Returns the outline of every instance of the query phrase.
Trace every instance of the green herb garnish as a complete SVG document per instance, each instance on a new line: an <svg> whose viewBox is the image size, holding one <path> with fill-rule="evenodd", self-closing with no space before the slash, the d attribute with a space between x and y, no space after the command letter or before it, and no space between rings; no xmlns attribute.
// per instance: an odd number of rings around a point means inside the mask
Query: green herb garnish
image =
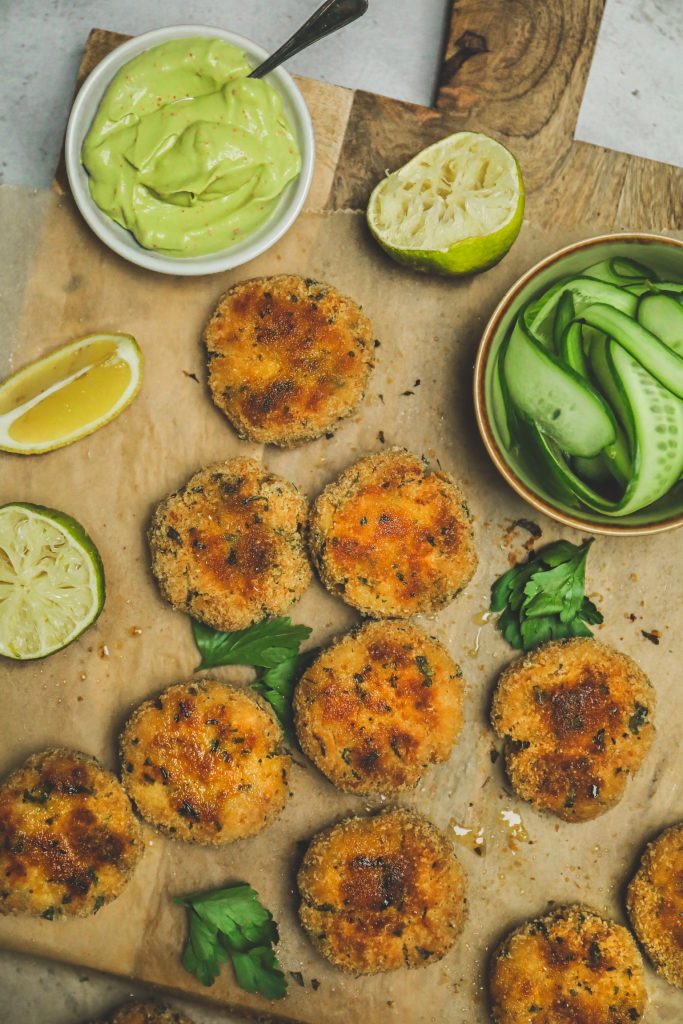
<svg viewBox="0 0 683 1024"><path fill-rule="evenodd" d="M281 726L288 744L298 747L294 727L292 709L292 701L294 690L299 678L305 670L315 659L318 653L317 648L301 654L297 654L264 671L251 685L252 689L264 697L272 707Z"/></svg>
<svg viewBox="0 0 683 1024"><path fill-rule="evenodd" d="M238 884L221 889L174 898L175 903L187 908L189 923L189 934L182 958L182 965L205 986L212 986L220 972L221 965L230 959L234 968L237 982L241 988L269 999L281 999L287 994L287 983L273 950L273 946L278 940L278 930L270 912L260 903L257 893L248 884Z"/></svg>
<svg viewBox="0 0 683 1024"><path fill-rule="evenodd" d="M246 665L270 669L297 654L301 643L313 631L305 625L293 625L289 616L265 620L240 631L222 632L193 620L192 627L195 641L202 659L195 671L225 665Z"/></svg>
<svg viewBox="0 0 683 1024"><path fill-rule="evenodd" d="M587 556L594 539L589 539L580 547L565 541L559 541L532 555L528 562L513 567L496 581L491 590L491 611L499 613L497 627L511 646L527 651L549 640L580 636L593 636L589 626L603 622L603 616L589 599L585 597L585 569Z"/></svg>

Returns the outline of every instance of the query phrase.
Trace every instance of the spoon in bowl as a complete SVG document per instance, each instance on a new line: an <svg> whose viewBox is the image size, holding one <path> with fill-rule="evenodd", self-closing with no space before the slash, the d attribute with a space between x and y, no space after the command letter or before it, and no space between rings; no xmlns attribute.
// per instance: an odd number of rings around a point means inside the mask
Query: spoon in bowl
<svg viewBox="0 0 683 1024"><path fill-rule="evenodd" d="M344 27L364 14L368 8L368 0L326 0L303 25L276 51L250 73L249 78L261 78L294 55L326 36Z"/></svg>

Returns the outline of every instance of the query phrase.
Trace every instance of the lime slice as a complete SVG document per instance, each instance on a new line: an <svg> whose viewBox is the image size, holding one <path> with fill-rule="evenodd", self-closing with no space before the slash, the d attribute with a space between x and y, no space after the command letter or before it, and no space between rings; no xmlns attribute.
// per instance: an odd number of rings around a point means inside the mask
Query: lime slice
<svg viewBox="0 0 683 1024"><path fill-rule="evenodd" d="M0 450L23 454L35 454L61 447L88 435L120 414L130 403L140 388L142 376L142 356L136 341L126 334L93 334L65 345L27 366L0 383Z"/></svg>
<svg viewBox="0 0 683 1024"><path fill-rule="evenodd" d="M105 596L104 571L98 551L81 525L65 513L29 503L13 503L0 507L0 655L19 660L42 658L67 646L95 621L103 607Z"/></svg>
<svg viewBox="0 0 683 1024"><path fill-rule="evenodd" d="M491 267L508 252L520 231L524 209L524 186L520 168L514 156L503 145L483 134L462 131L429 146L398 170L381 181L372 192L367 209L368 225L376 240L395 260L416 270L451 275L473 274Z"/></svg>

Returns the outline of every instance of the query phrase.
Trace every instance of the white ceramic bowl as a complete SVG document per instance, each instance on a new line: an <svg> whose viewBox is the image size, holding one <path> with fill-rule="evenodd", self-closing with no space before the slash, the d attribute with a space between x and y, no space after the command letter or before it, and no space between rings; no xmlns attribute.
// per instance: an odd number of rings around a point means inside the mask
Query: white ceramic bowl
<svg viewBox="0 0 683 1024"><path fill-rule="evenodd" d="M301 211L310 187L314 162L314 132L309 112L300 91L289 74L280 67L268 75L267 80L279 93L300 149L302 166L299 176L287 186L267 221L241 241L225 249L210 254L186 258L168 256L142 247L133 236L99 209L91 198L87 175L80 158L82 145L106 89L120 68L142 52L171 39L197 37L221 38L242 50L258 64L269 54L250 40L222 29L193 25L181 25L157 29L138 36L120 46L101 61L84 82L73 105L66 132L65 154L68 179L76 203L83 217L95 234L114 252L133 263L151 270L172 275L189 276L217 273L237 267L253 259L271 247L287 231Z"/></svg>

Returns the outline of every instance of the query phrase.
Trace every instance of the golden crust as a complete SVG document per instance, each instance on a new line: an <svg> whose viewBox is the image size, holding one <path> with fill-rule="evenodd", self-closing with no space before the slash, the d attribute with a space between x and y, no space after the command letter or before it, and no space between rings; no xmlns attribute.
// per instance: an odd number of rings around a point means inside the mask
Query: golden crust
<svg viewBox="0 0 683 1024"><path fill-rule="evenodd" d="M63 749L50 749L33 755L7 778L0 789L0 913L22 913L52 919L59 916L86 916L94 913L121 894L143 851L141 830L125 793L117 779L93 758L81 753Z"/></svg>
<svg viewBox="0 0 683 1024"><path fill-rule="evenodd" d="M373 363L373 327L358 305L325 283L290 275L245 280L233 286L222 297L205 330L204 338L208 354L209 384L213 401L225 413L241 438L288 447L298 445L335 429L361 403Z"/></svg>
<svg viewBox="0 0 683 1024"><path fill-rule="evenodd" d="M308 539L312 556L324 585L359 611L374 618L392 617L407 618L415 614L436 612L447 605L473 577L477 564L469 512L456 483L446 473L431 472L417 456L398 448L362 458L325 489L313 505Z"/></svg>
<svg viewBox="0 0 683 1024"><path fill-rule="evenodd" d="M120 741L123 783L140 814L157 829L178 839L202 844L222 845L257 834L279 815L288 797L287 777L292 758L279 750L283 734L273 715L250 696L226 684L206 679L173 685L157 697L142 704L126 723Z"/></svg>
<svg viewBox="0 0 683 1024"><path fill-rule="evenodd" d="M671 984L683 989L683 822L666 830L647 846L636 874L629 885L627 895L627 908L634 931L657 971Z"/></svg>
<svg viewBox="0 0 683 1024"><path fill-rule="evenodd" d="M373 622L344 637L318 657L301 678L293 699L297 734L304 752L337 788L356 793L395 792L415 786L427 766L447 760L462 726L463 691L460 670L442 645L411 624L393 620Z"/></svg>
<svg viewBox="0 0 683 1024"><path fill-rule="evenodd" d="M631 1024L641 1020L647 1004L643 963L634 940L626 928L605 919L583 906L562 907L543 918L528 921L508 935L496 951L491 963L489 986L493 1021L497 1024Z"/></svg>
<svg viewBox="0 0 683 1024"><path fill-rule="evenodd" d="M582 821L597 817L616 803L622 796L629 777L638 770L655 736L651 719L656 695L647 677L632 659L593 639L577 638L547 643L520 658L501 674L492 702L491 719L494 730L505 742L505 764L511 783L519 796L567 821Z"/></svg>
<svg viewBox="0 0 683 1024"><path fill-rule="evenodd" d="M308 510L307 501L294 484L267 471L253 459L237 458L198 471L180 490L163 500L154 511L148 537L152 555L152 570L168 603L218 630L232 631L242 629L264 618L282 614L304 593L312 578L303 540Z"/></svg>
<svg viewBox="0 0 683 1024"><path fill-rule="evenodd" d="M161 1004L153 1002L136 1002L126 1004L117 1010L111 1019L111 1024L194 1024L191 1020L181 1013Z"/></svg>
<svg viewBox="0 0 683 1024"><path fill-rule="evenodd" d="M390 810L374 817L352 817L316 835L308 848L296 879L301 897L299 915L303 927L322 955L338 968L358 974L382 973L404 967L421 967L443 958L461 932L466 911L465 876L447 836L419 815L403 810Z"/></svg>

